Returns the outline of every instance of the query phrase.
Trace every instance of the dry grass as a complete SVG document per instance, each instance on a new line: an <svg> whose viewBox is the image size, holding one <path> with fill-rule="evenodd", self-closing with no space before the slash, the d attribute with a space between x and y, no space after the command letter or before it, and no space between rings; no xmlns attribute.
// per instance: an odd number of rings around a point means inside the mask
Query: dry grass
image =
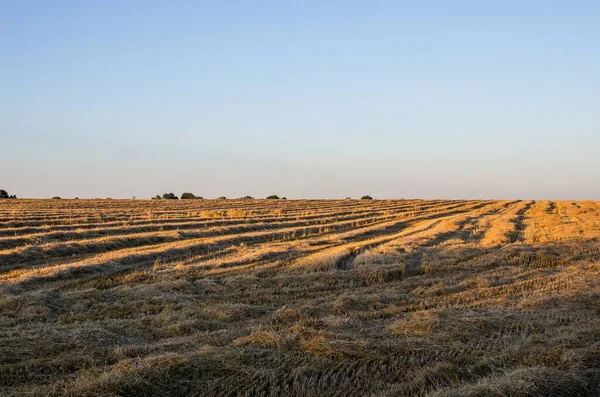
<svg viewBox="0 0 600 397"><path fill-rule="evenodd" d="M369 395L396 396L600 396L600 208L597 202L502 201L218 200L159 201L77 200L6 200L0 202L0 396L122 396L171 395L324 396Z"/></svg>

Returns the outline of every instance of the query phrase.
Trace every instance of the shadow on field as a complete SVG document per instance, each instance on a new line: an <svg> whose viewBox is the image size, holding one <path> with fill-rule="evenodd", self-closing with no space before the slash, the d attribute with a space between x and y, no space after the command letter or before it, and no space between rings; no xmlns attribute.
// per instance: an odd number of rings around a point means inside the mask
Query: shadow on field
<svg viewBox="0 0 600 397"><path fill-rule="evenodd" d="M449 232L429 233L428 222L407 240L384 237L373 240L369 232L349 244L324 236L320 243L290 246L269 240L265 247L241 244L225 246L219 244L178 247L163 254L164 262L157 261L158 251L139 252L121 257L100 256L90 267L59 268L57 273L40 273L16 282L3 282L0 310L0 394L40 396L157 395L337 396L356 395L407 396L596 396L600 394L600 348L598 328L600 321L600 243L594 238L545 243L481 246L468 226L473 219L467 218ZM405 225L400 222L383 231L401 233ZM517 216L521 218L530 207L525 206Z"/></svg>

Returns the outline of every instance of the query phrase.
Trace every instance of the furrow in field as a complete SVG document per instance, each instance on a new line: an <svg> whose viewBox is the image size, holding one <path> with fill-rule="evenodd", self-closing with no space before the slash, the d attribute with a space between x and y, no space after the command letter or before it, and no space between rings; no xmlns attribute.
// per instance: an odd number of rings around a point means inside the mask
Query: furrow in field
<svg viewBox="0 0 600 397"><path fill-rule="evenodd" d="M225 255L216 255L211 258L201 257L194 258L175 261L177 269L184 269L189 270L193 269L212 270L212 273L233 270L237 271L261 266L266 264L270 266L281 266L275 261L282 261L289 264L298 258L321 251L325 251L331 248L337 251L340 246L344 251L349 247L371 247L388 240L388 234L402 229L401 235L415 233L417 229L429 227L429 223L435 223L437 218L447 216L448 212L435 215L423 215L401 222L389 222L330 236L318 236L306 239L289 240L284 243L262 243L245 245L239 249L226 250ZM419 220L433 218L435 220L422 222ZM419 224L414 231L411 225L415 223ZM165 263L164 267L171 268L172 264ZM383 234L381 237L372 237ZM457 210L450 213L461 212Z"/></svg>
<svg viewBox="0 0 600 397"><path fill-rule="evenodd" d="M402 212L408 212L405 206L391 206L381 210L370 210L339 214L333 213L292 217L275 217L259 219L255 219L207 220L191 221L187 219L183 221L166 221L154 224L126 225L120 225L113 227L104 227L91 229L60 231L46 231L25 235L20 235L13 237L0 237L0 251L24 245L39 245L52 242L69 241L97 238L115 235L126 235L147 232L161 232L175 230L182 230L206 228L213 226L242 225L265 225L271 223L290 223L303 221L307 224L312 223L326 223L336 220L358 219L366 215L374 216ZM435 208L440 205L418 207L422 210Z"/></svg>
<svg viewBox="0 0 600 397"><path fill-rule="evenodd" d="M29 283L46 279L57 279L74 277L78 274L90 273L101 271L109 271L113 268L132 266L146 266L152 263L158 258L165 258L165 260L174 260L212 251L235 244L245 243L250 244L279 240L281 241L298 239L296 228L279 230L275 232L259 232L249 233L239 236L228 236L209 239L198 239L133 249L124 249L94 256L83 261L37 269L25 269L6 273L0 277L4 284L24 283ZM388 223L383 223L382 232L389 232L389 228L394 226ZM406 225L406 220L397 222L398 229ZM458 208L453 211L467 211L471 208ZM423 216L443 216L440 212ZM371 229L367 234L376 232ZM303 238L310 236L307 232ZM475 204L480 206L486 204Z"/></svg>
<svg viewBox="0 0 600 397"><path fill-rule="evenodd" d="M467 244L472 245L477 243L479 237L472 239L480 219L505 210L513 203L507 202L496 202L482 206L478 206L469 211L464 213L450 214L428 225L421 230L417 229L409 233L403 234L381 245L375 249L371 249L363 253L358 262L365 264L391 261L397 263L401 260L406 275L416 275L421 273L424 254L430 251L435 251L449 247L463 247Z"/></svg>
<svg viewBox="0 0 600 397"><path fill-rule="evenodd" d="M443 202L431 202L416 206L400 202L386 207L370 207L366 206L347 208L341 210L311 211L302 211L298 213L289 213L285 212L256 216L231 216L239 214L225 214L195 212L191 212L183 216L168 218L160 218L146 217L141 219L116 222L105 222L97 223L88 221L82 224L54 225L45 224L38 227L27 226L23 227L0 227L0 236L21 236L27 234L40 234L58 231L69 232L80 232L90 229L105 229L110 228L119 229L125 227L144 227L168 225L185 222L196 221L202 221L208 224L243 223L261 221L270 221L300 219L317 219L324 216L344 216L354 214L366 213L376 210L387 211L402 208L407 211L443 205Z"/></svg>
<svg viewBox="0 0 600 397"><path fill-rule="evenodd" d="M300 268L303 271L315 271L330 270L336 267L341 268L346 268L350 267L354 258L365 250L372 249L403 237L412 235L432 229L446 219L461 216L456 214L467 213L496 205L493 203L479 203L464 210L458 209L454 211L449 211L435 215L425 215L412 218L407 222L401 225L391 225L387 230L381 231L380 229L375 233L369 235L367 229L361 233L364 236L372 238L356 241L358 233L354 230L340 235L340 239L343 243L328 250L306 258L301 258L296 264L296 268ZM415 225L411 227L407 226Z"/></svg>
<svg viewBox="0 0 600 397"><path fill-rule="evenodd" d="M526 242L531 243L554 241L559 241L584 238L587 239L600 237L600 223L595 208L595 203L589 202L544 202L543 206L533 212L525 230Z"/></svg>
<svg viewBox="0 0 600 397"><path fill-rule="evenodd" d="M139 247L169 242L212 237L226 234L239 233L243 236L248 231L253 232L254 227L250 224L233 230L219 228L215 230L183 232L179 231L167 233L146 233L121 237L113 237L62 243L56 243L38 246L32 246L3 251L0 254L0 265L11 265L14 270L19 264L75 255L104 252L126 247ZM369 216L356 220L318 224L312 224L300 226L295 222L290 226L284 223L278 223L271 226L262 228L268 230L272 227L275 232L280 229L293 230L293 236L300 237L312 234L323 234L338 230L360 227L370 224L378 223L405 216L405 213L393 213L386 215L373 217ZM451 204L459 207L462 204Z"/></svg>
<svg viewBox="0 0 600 397"><path fill-rule="evenodd" d="M485 233L482 238L480 243L484 246L491 246L512 243L524 240L523 233L525 229L525 214L535 203L535 201L520 201L515 204L507 211L487 220L486 229Z"/></svg>
<svg viewBox="0 0 600 397"><path fill-rule="evenodd" d="M236 204L232 201L223 201L223 205L206 205L201 201L197 205L174 209L164 210L154 202L146 202L140 201L138 206L129 202L121 202L117 211L107 211L99 207L87 207L85 211L75 211L71 209L54 208L50 214L40 215L40 211L33 211L32 215L20 214L14 208L4 219L0 217L0 225L6 227L3 221L16 222L18 221L31 226L37 223L45 225L65 223L73 224L80 220L84 223L89 223L95 219L99 220L103 223L114 221L134 221L139 219L154 218L169 219L202 212L225 213L231 211L259 217L280 211L292 214L305 213L315 213L325 211L342 211L354 208L383 208L390 204L385 201L378 201L373 203L361 202L354 200L335 201L331 202L309 201L303 201L297 204L292 201L284 201L278 202L263 200L264 201L244 202ZM418 204L418 202L408 201L396 201L405 205ZM164 202L163 206L177 206L179 202Z"/></svg>

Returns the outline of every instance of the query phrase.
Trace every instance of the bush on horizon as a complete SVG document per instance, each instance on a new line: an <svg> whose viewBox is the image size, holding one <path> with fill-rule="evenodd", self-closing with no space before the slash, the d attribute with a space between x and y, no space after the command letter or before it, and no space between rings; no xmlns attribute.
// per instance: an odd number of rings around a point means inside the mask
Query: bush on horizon
<svg viewBox="0 0 600 397"><path fill-rule="evenodd" d="M17 198L16 195L9 195L7 191L3 190L0 190L0 199L15 199Z"/></svg>
<svg viewBox="0 0 600 397"><path fill-rule="evenodd" d="M163 193L163 195L162 196L158 194L155 196L151 197L151 200L175 200L180 199L175 194L171 192L172 193Z"/></svg>
<svg viewBox="0 0 600 397"><path fill-rule="evenodd" d="M181 195L181 199L203 199L203 197L197 196L192 193L186 192Z"/></svg>

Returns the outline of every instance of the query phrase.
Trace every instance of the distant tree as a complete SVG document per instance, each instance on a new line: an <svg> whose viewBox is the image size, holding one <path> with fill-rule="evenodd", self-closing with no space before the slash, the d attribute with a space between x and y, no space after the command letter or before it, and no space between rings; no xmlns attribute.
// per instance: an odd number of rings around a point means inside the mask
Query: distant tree
<svg viewBox="0 0 600 397"><path fill-rule="evenodd" d="M222 196L217 199L221 200L226 200L226 196Z"/></svg>
<svg viewBox="0 0 600 397"><path fill-rule="evenodd" d="M171 192L172 193L165 193L162 195L162 199L177 200L178 198L175 194Z"/></svg>
<svg viewBox="0 0 600 397"><path fill-rule="evenodd" d="M54 196L54 197L51 198L53 199L57 199L57 200L62 198L58 196Z"/></svg>
<svg viewBox="0 0 600 397"><path fill-rule="evenodd" d="M275 195L271 195L267 197L266 198L266 199L275 200L281 199L278 197L280 196Z"/></svg>
<svg viewBox="0 0 600 397"><path fill-rule="evenodd" d="M251 200L254 198L251 196L245 196L240 199L244 200Z"/></svg>
<svg viewBox="0 0 600 397"><path fill-rule="evenodd" d="M161 196L159 195L155 195L157 196L154 196L150 199L155 200L160 200L161 198Z"/></svg>
<svg viewBox="0 0 600 397"><path fill-rule="evenodd" d="M349 197L346 197L346 200L350 200L353 198Z"/></svg>
<svg viewBox="0 0 600 397"><path fill-rule="evenodd" d="M79 197L74 197L74 200L79 200Z"/></svg>
<svg viewBox="0 0 600 397"><path fill-rule="evenodd" d="M361 200L373 200L373 198L369 195L365 195L361 197Z"/></svg>
<svg viewBox="0 0 600 397"><path fill-rule="evenodd" d="M280 198L283 200L287 200L287 198L285 197Z"/></svg>
<svg viewBox="0 0 600 397"><path fill-rule="evenodd" d="M181 195L181 199L202 199L202 197L196 196L192 193L186 192Z"/></svg>
<svg viewBox="0 0 600 397"><path fill-rule="evenodd" d="M16 195L10 195L4 190L0 190L0 199L15 199L17 198Z"/></svg>

